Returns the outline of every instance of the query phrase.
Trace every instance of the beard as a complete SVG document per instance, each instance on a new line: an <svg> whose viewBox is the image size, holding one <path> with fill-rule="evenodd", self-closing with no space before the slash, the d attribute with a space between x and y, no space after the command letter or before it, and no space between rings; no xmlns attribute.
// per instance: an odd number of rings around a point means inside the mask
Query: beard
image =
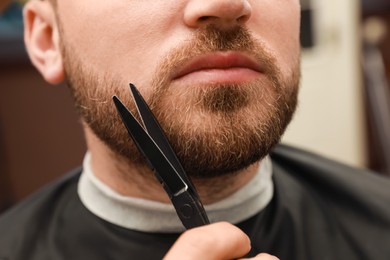
<svg viewBox="0 0 390 260"><path fill-rule="evenodd" d="M266 156L279 141L291 119L296 107L299 81L299 60L289 75L282 75L275 59L260 42L256 41L246 29L239 26L224 32L215 27L210 26L197 32L192 40L176 47L164 57L154 73L150 86L138 86L140 90L147 87L153 90L151 95L144 97L160 124L189 177L204 179L231 174L245 168ZM121 120L111 99L114 94L120 97L133 113L137 114L127 86L129 82L113 73L107 73L100 75L94 71L91 65L81 59L70 45L63 41L61 45L68 83L74 98L77 109L85 122L92 130L113 152L121 157L130 166L146 164L129 136ZM205 53L222 51L241 51L253 57L263 66L262 76L255 80L239 84L219 84L211 83L185 86L172 80L172 75L191 59Z"/></svg>

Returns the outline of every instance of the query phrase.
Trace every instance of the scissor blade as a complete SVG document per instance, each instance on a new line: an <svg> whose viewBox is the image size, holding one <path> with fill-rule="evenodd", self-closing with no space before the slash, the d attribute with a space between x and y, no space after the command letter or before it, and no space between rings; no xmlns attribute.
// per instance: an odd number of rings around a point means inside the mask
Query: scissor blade
<svg viewBox="0 0 390 260"><path fill-rule="evenodd" d="M147 104L137 89L134 84L130 84L130 88L139 113L145 127L145 129L155 142L164 154L171 164L180 175L185 182L189 184L191 189L196 190L188 178L182 166L165 135L160 125ZM195 195L198 196L196 192L195 191Z"/></svg>
<svg viewBox="0 0 390 260"><path fill-rule="evenodd" d="M157 145L130 112L116 96L114 96L113 100L125 126L138 149L155 172L159 180L168 194L177 213L184 226L188 229L202 225L209 224L209 221L205 211L198 197L192 192L167 159Z"/></svg>
<svg viewBox="0 0 390 260"><path fill-rule="evenodd" d="M167 191L169 196L174 196L174 194L180 193L182 190L187 188L187 186L167 159L157 145L149 135L142 127L139 123L131 113L116 96L113 96L113 100L126 128L127 128L129 134L133 140L138 149L142 154L146 160L159 176L160 181L164 184L164 187Z"/></svg>

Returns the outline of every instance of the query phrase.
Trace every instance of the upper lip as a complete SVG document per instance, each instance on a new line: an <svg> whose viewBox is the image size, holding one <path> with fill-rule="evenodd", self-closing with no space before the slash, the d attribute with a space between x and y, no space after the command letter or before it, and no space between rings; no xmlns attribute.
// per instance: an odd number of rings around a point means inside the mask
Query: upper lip
<svg viewBox="0 0 390 260"><path fill-rule="evenodd" d="M243 68L250 69L259 72L263 72L260 64L252 57L244 53L238 52L214 52L195 57L186 62L178 72L174 75L174 79L180 78L186 75L197 71L215 69Z"/></svg>

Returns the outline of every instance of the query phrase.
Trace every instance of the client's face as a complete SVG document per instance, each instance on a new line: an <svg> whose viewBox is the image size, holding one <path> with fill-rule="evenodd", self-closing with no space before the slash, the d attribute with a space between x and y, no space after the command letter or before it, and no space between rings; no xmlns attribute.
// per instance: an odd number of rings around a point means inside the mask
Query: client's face
<svg viewBox="0 0 390 260"><path fill-rule="evenodd" d="M111 99L113 95L119 96L126 105L133 108L128 87L130 82L135 84L151 107L166 133L187 172L192 176L203 177L227 174L241 169L264 157L279 140L295 110L299 80L299 0L293 0L152 0L114 0L106 1L84 0L76 1L58 0L57 8L63 57L68 82L75 96L78 108L85 121L98 137L104 141L113 151L125 157L132 163L139 163L139 156L118 116Z"/></svg>

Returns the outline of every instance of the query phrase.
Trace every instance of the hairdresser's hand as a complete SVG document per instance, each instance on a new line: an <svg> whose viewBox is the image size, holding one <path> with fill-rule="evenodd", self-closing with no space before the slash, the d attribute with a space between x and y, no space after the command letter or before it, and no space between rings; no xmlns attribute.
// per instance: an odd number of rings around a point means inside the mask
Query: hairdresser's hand
<svg viewBox="0 0 390 260"><path fill-rule="evenodd" d="M249 252L251 247L249 238L238 228L226 222L221 222L189 230L182 234L172 247L164 258L166 260L187 259L185 260L196 259L208 259L213 260L236 259L244 256ZM266 254L260 254L255 257L250 259L263 260L276 260L279 258Z"/></svg>

